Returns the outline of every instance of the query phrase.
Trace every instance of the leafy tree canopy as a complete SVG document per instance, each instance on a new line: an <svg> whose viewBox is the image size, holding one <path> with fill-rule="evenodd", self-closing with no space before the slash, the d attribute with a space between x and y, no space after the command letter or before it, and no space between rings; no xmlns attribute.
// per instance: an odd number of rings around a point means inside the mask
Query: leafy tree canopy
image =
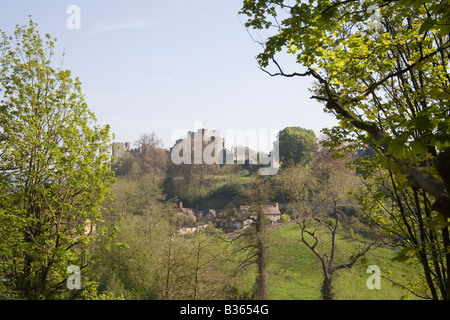
<svg viewBox="0 0 450 320"><path fill-rule="evenodd" d="M300 127L287 127L279 132L278 140L279 146L279 153L283 166L295 165L300 164L306 166L310 166L314 158L314 152L317 151L316 136L314 131L305 129Z"/></svg>

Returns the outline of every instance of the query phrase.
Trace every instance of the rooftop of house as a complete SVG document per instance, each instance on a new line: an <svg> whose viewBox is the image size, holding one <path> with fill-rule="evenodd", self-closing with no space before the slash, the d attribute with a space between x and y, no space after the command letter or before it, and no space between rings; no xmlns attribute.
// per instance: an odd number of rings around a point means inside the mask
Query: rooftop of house
<svg viewBox="0 0 450 320"><path fill-rule="evenodd" d="M216 211L212 209L208 209L206 213L204 214L207 215L208 213L212 213L210 214L214 217L216 217Z"/></svg>
<svg viewBox="0 0 450 320"><path fill-rule="evenodd" d="M262 208L264 214L269 215L273 215L277 214L281 215L281 213L278 206L278 203L274 204L276 205L263 205ZM250 210L251 210L252 206L240 206L240 210L241 210L246 213Z"/></svg>

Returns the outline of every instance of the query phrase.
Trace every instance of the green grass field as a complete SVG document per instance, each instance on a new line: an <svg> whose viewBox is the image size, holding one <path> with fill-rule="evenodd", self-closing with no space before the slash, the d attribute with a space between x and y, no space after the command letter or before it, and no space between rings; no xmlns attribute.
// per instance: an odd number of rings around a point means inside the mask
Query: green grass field
<svg viewBox="0 0 450 320"><path fill-rule="evenodd" d="M289 225L270 232L269 241L268 269L269 299L278 300L312 300L321 299L320 290L323 277L321 265L319 259L300 240L300 229L298 225ZM411 271L412 267L392 260L396 252L388 248L375 247L351 269L342 269L335 272L334 279L334 300L386 300L415 299L416 297L403 288L394 285L383 277L388 277L402 283L407 279L411 279L415 276ZM337 245L336 264L347 262L351 254L356 251L356 246L363 244L353 239L337 235ZM367 279L371 274L366 273L368 265L378 265L381 269L381 288L369 290L366 284ZM326 234L322 234L320 239L326 239ZM326 246L326 240L324 240L324 246Z"/></svg>

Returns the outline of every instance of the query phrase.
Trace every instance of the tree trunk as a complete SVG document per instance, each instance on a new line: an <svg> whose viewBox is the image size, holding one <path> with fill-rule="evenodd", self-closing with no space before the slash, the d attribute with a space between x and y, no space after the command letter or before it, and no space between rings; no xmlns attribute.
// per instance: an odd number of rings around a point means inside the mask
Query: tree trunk
<svg viewBox="0 0 450 320"><path fill-rule="evenodd" d="M200 268L200 244L198 244L196 255L196 263L194 273L195 273L194 280L194 286L193 291L194 289L193 296L193 300L197 300L198 284L199 280L198 280Z"/></svg>
<svg viewBox="0 0 450 320"><path fill-rule="evenodd" d="M266 300L267 298L266 268L266 250L264 238L264 215L261 208L259 208L256 221L256 228L257 250L257 257L258 275L256 281L256 296L258 300Z"/></svg>
<svg viewBox="0 0 450 320"><path fill-rule="evenodd" d="M324 271L324 279L322 285L321 292L323 301L324 300L333 300L332 287L332 280L333 276L332 272L328 271Z"/></svg>
<svg viewBox="0 0 450 320"><path fill-rule="evenodd" d="M437 155L435 159L435 165L438 172L442 179L448 194L450 194L450 147L446 148Z"/></svg>
<svg viewBox="0 0 450 320"><path fill-rule="evenodd" d="M443 183L447 192L440 199L436 199L435 207L442 213L445 217L450 218L450 196L449 198L450 192L450 147L445 149L438 154L435 159L435 165L437 170L439 174L443 180Z"/></svg>
<svg viewBox="0 0 450 320"><path fill-rule="evenodd" d="M167 258L167 265L165 287L165 300L168 300L170 295L170 286L171 270L172 258L171 254L172 246L172 231L170 231L169 236L169 240Z"/></svg>
<svg viewBox="0 0 450 320"><path fill-rule="evenodd" d="M446 268L445 272L444 277L446 280L445 286L446 292L444 299L449 300L450 300L450 237L448 227L443 227L442 230L442 234L445 252L446 252L445 256L446 264ZM446 219L445 217L444 222L448 223L448 221L447 217Z"/></svg>

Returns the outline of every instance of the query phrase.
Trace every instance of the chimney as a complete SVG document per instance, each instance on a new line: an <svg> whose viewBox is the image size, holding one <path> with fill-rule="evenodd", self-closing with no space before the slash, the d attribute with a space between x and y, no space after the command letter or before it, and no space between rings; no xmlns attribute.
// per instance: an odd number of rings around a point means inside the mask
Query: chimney
<svg viewBox="0 0 450 320"><path fill-rule="evenodd" d="M278 208L278 202L276 202L275 205L276 208Z"/></svg>

